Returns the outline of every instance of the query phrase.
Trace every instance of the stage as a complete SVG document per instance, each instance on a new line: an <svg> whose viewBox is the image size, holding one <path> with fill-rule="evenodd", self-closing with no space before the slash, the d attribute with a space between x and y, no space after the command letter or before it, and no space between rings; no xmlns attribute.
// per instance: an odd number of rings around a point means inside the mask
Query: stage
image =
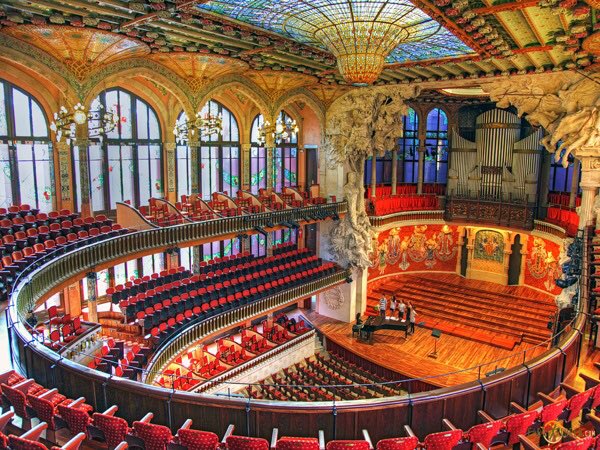
<svg viewBox="0 0 600 450"><path fill-rule="evenodd" d="M434 340L429 329L416 327L414 335L404 338L404 331L380 330L375 332L371 344L352 337L352 324L345 323L319 315L313 312L305 312L304 314L326 338L369 361L412 378L437 377L426 380L428 383L441 387L447 387L478 379L479 370L472 367L487 362L507 358L495 364L489 364L481 368L481 376L500 367L510 368L523 362L523 351L529 348L526 359L531 359L545 351L547 346L534 348L533 344L519 344L511 351L494 346L450 335L441 335L437 345L437 359L428 357L434 348Z"/></svg>

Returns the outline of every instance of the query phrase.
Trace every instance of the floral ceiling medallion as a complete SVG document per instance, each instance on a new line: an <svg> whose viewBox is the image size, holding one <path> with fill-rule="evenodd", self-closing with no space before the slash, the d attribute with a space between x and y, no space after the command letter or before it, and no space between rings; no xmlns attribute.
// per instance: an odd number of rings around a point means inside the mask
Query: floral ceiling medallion
<svg viewBox="0 0 600 450"><path fill-rule="evenodd" d="M90 28L77 28L60 25L31 25L27 24L3 28L2 32L13 37L30 44L46 52L65 64L80 80L84 79L89 73L96 69L119 60L135 57L140 57L150 53L150 49L145 43L129 37L106 31Z"/></svg>

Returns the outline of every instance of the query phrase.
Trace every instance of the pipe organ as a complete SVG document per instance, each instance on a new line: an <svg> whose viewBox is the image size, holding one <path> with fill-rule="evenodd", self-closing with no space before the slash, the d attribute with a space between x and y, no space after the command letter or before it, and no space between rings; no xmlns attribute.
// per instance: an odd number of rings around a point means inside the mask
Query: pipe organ
<svg viewBox="0 0 600 450"><path fill-rule="evenodd" d="M450 196L502 202L536 203L537 184L542 147L539 143L543 131L539 129L521 140L521 119L516 115L506 110L494 109L477 116L476 124L475 142L470 141L453 132L452 145L448 178L448 192Z"/></svg>

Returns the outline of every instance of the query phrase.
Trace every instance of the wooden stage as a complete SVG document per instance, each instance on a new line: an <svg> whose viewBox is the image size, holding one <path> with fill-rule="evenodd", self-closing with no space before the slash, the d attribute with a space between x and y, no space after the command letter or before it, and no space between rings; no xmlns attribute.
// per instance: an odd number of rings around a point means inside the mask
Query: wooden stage
<svg viewBox="0 0 600 450"><path fill-rule="evenodd" d="M411 299L417 307L417 323L425 321L425 328L415 327L415 334L405 339L404 331L382 330L375 332L372 343L367 343L352 337L352 323L345 323L310 312L306 316L323 334L327 339L371 362L411 378L427 378L427 383L441 387L445 387L472 381L496 369L516 366L545 352L549 346L543 339L551 334L546 328L548 313L556 309L552 297L526 287L512 287L465 279L451 274L410 275L406 274L375 281L369 297L371 305L376 294L380 298L381 293L400 292L404 299ZM437 344L437 360L427 356L433 351L435 339L431 335L431 330L434 326L443 330ZM495 341L495 336L504 332L509 345Z"/></svg>

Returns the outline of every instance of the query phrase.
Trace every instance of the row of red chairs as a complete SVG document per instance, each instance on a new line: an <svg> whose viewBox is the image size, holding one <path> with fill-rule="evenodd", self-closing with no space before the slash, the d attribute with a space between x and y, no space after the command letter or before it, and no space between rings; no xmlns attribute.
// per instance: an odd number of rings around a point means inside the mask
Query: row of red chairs
<svg viewBox="0 0 600 450"><path fill-rule="evenodd" d="M437 196L430 194L425 195L412 195L384 198L371 199L372 212L377 216L382 216L403 211L426 210L434 210L439 209Z"/></svg>
<svg viewBox="0 0 600 450"><path fill-rule="evenodd" d="M283 289L287 289L306 282L320 276L332 273L335 269L334 263L325 263L314 269L305 270L283 278L259 285L261 276L257 273L253 278L254 282L258 286L247 289L243 292L237 292L234 296L233 294L195 306L186 308L185 311L158 323L157 327L155 321L149 335L160 342L164 339L187 323L196 319L210 316L221 311L233 308L242 301L251 302L268 296ZM147 317L142 320L148 320ZM143 327L146 328L145 322ZM247 291L247 295L243 293Z"/></svg>
<svg viewBox="0 0 600 450"><path fill-rule="evenodd" d="M548 195L548 203L552 205L556 205L560 206L569 207L571 194L567 192L568 193L562 192L550 192ZM581 197L579 194L576 198L576 207L581 205Z"/></svg>
<svg viewBox="0 0 600 450"><path fill-rule="evenodd" d="M12 205L5 208L0 206L0 219L8 218L12 219L14 217L19 216L24 217L28 215L35 215L39 213L39 209L32 209L29 204L24 204L20 205Z"/></svg>
<svg viewBox="0 0 600 450"><path fill-rule="evenodd" d="M434 184L429 183L423 184L422 191L423 194L434 194L440 196L445 195L446 185L442 184ZM396 189L396 195L417 195L417 184L397 184ZM377 185L375 193L377 198L380 198L392 196L392 185ZM368 186L366 190L366 198L371 198L372 194L372 187Z"/></svg>
<svg viewBox="0 0 600 450"><path fill-rule="evenodd" d="M570 209L565 209L558 207L549 207L547 210L547 215L545 220L550 223L556 224L562 228L564 228L568 235L573 236L577 234L579 223L579 217L575 211Z"/></svg>
<svg viewBox="0 0 600 450"><path fill-rule="evenodd" d="M69 232L77 232L83 230L87 231L93 227L111 226L114 223L104 215L99 215L95 217L88 217L84 219L77 217L77 214L71 214L63 216L56 212L47 213L38 213L37 215L17 216L10 218L5 217L0 219L0 235L11 234L20 231L25 231L32 228L37 228L47 226L54 237L60 234L64 235Z"/></svg>

